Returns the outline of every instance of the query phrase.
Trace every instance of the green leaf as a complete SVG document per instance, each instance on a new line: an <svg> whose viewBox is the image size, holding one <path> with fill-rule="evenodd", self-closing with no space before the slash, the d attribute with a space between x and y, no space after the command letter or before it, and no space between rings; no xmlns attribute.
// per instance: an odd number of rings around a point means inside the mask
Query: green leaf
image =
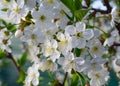
<svg viewBox="0 0 120 86"><path fill-rule="evenodd" d="M23 55L22 55L20 60L18 60L18 62L21 67L24 66L24 65L26 62L27 57L27 53L25 53L27 52L23 53Z"/></svg>
<svg viewBox="0 0 120 86"><path fill-rule="evenodd" d="M70 16L64 11L63 11L65 15L66 15L69 20L73 21L74 19L75 18Z"/></svg>
<svg viewBox="0 0 120 86"><path fill-rule="evenodd" d="M95 28L95 26L90 25L86 24L86 28L90 28L91 29Z"/></svg>
<svg viewBox="0 0 120 86"><path fill-rule="evenodd" d="M20 76L18 80L17 81L18 83L22 83L25 79L26 74L25 73L21 68L20 75Z"/></svg>
<svg viewBox="0 0 120 86"><path fill-rule="evenodd" d="M82 0L75 0L75 9L78 10L82 8Z"/></svg>
<svg viewBox="0 0 120 86"><path fill-rule="evenodd" d="M75 56L78 57L81 55L82 49L76 48L75 47L74 52Z"/></svg>
<svg viewBox="0 0 120 86"><path fill-rule="evenodd" d="M6 23L6 28L11 32L15 32L16 30L16 28L14 24L8 23L7 25Z"/></svg>
<svg viewBox="0 0 120 86"><path fill-rule="evenodd" d="M0 23L4 25L4 26L8 24L2 19L0 19Z"/></svg>
<svg viewBox="0 0 120 86"><path fill-rule="evenodd" d="M73 74L70 86L78 86L78 82L79 78L77 74Z"/></svg>
<svg viewBox="0 0 120 86"><path fill-rule="evenodd" d="M77 73L82 80L85 81L86 80L84 74L79 72L77 72Z"/></svg>
<svg viewBox="0 0 120 86"><path fill-rule="evenodd" d="M75 9L75 7L74 0L60 0L69 10L70 8L70 10L74 15Z"/></svg>
<svg viewBox="0 0 120 86"><path fill-rule="evenodd" d="M84 9L75 11L75 14L74 14L76 18L77 22L78 21L84 20L83 19L89 11L91 9L85 9L83 10Z"/></svg>
<svg viewBox="0 0 120 86"><path fill-rule="evenodd" d="M0 50L0 59L5 58L6 58L6 54L1 48Z"/></svg>

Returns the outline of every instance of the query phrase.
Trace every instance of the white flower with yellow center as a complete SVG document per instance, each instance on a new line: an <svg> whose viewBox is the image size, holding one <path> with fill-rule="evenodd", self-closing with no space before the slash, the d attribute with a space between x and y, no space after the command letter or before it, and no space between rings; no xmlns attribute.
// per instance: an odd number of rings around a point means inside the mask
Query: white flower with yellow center
<svg viewBox="0 0 120 86"><path fill-rule="evenodd" d="M45 59L41 61L40 64L40 70L44 72L44 71L48 70L53 72L57 70L58 67L56 63L48 59L48 60Z"/></svg>
<svg viewBox="0 0 120 86"><path fill-rule="evenodd" d="M11 22L15 24L21 23L20 22L21 18L25 17L27 14L29 10L24 6L24 0L20 1L22 0L17 0L17 2L14 0L10 3L10 6L7 12L7 13L9 17ZM14 4L14 5L13 6L13 4Z"/></svg>
<svg viewBox="0 0 120 86"><path fill-rule="evenodd" d="M39 78L40 74L38 70L39 66L39 64L33 64L32 66L28 68L27 73L27 77L26 77L24 82L24 86L32 86L30 85L37 86L39 83Z"/></svg>
<svg viewBox="0 0 120 86"><path fill-rule="evenodd" d="M59 40L58 43L58 50L64 54L68 53L67 52L72 50L72 46L71 42L72 40L69 34L67 33L64 34L60 32L57 34L57 39Z"/></svg>
<svg viewBox="0 0 120 86"><path fill-rule="evenodd" d="M38 11L34 10L32 13L32 16L35 21L35 26L43 29L47 29L54 26L56 24L52 23L53 16L54 17L52 12L50 10L46 10L45 7L41 6L40 6Z"/></svg>
<svg viewBox="0 0 120 86"><path fill-rule="evenodd" d="M76 48L84 48L86 45L86 40L89 40L93 37L94 33L93 35L93 30L89 29L86 29L85 23L81 22L77 22L75 27L71 25L66 27L65 30L65 32L70 34L71 36L72 34L72 47L74 48L78 47Z"/></svg>
<svg viewBox="0 0 120 86"><path fill-rule="evenodd" d="M75 57L74 59L74 54L70 52L69 52L65 55L64 56L66 57L62 57L58 59L58 64L60 64L65 72L69 72L70 73L72 69L76 68L75 67L75 62L74 61Z"/></svg>
<svg viewBox="0 0 120 86"><path fill-rule="evenodd" d="M94 57L98 57L96 56L100 57L105 53L105 49L102 45L100 41L97 39L93 39L89 41L87 45L88 46L90 50L89 50L91 55Z"/></svg>
<svg viewBox="0 0 120 86"><path fill-rule="evenodd" d="M109 75L108 71L107 71L103 69L99 70L101 71L94 71L94 70L89 72L88 75L88 76L91 80L90 81L90 86L101 86L105 84L106 84L107 80L106 82L106 77L107 79Z"/></svg>
<svg viewBox="0 0 120 86"><path fill-rule="evenodd" d="M53 39L51 40L47 40L44 42L43 51L44 56L49 57L50 55L50 58L54 63L56 60L57 59L60 57L60 54L58 50L57 51L58 46L57 41Z"/></svg>
<svg viewBox="0 0 120 86"><path fill-rule="evenodd" d="M44 33L42 29L38 28L35 28L34 25L30 25L26 27L25 27L23 32L24 34L20 39L23 41L28 43L29 45L33 44L34 45L38 45L39 43L43 43L45 39L46 38Z"/></svg>

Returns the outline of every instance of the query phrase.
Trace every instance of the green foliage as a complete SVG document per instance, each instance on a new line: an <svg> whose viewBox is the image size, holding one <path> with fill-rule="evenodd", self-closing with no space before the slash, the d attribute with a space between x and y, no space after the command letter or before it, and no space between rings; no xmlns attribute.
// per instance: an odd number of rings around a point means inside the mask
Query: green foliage
<svg viewBox="0 0 120 86"><path fill-rule="evenodd" d="M12 33L16 31L16 29L15 25L11 23L7 23L5 20L1 19L0 20L0 24L2 24L2 26L0 26L1 28L0 29L7 28L11 33L12 31Z"/></svg>
<svg viewBox="0 0 120 86"><path fill-rule="evenodd" d="M6 54L1 48L0 50L0 59L5 58L6 58Z"/></svg>
<svg viewBox="0 0 120 86"><path fill-rule="evenodd" d="M0 24L3 24L4 26L8 24L2 19L0 19Z"/></svg>
<svg viewBox="0 0 120 86"><path fill-rule="evenodd" d="M77 21L81 21L90 10L91 9L81 9L76 11L75 12L75 16Z"/></svg>
<svg viewBox="0 0 120 86"><path fill-rule="evenodd" d="M82 49L76 48L75 47L74 52L75 56L78 57L81 55Z"/></svg>
<svg viewBox="0 0 120 86"><path fill-rule="evenodd" d="M7 29L11 32L15 32L16 30L16 28L14 24L8 23L6 26Z"/></svg>
<svg viewBox="0 0 120 86"><path fill-rule="evenodd" d="M60 84L59 81L57 79L53 81L48 84L50 86L62 86L61 82Z"/></svg>
<svg viewBox="0 0 120 86"><path fill-rule="evenodd" d="M75 11L80 9L81 7L82 9L82 0L61 0L61 2L72 12L73 16Z"/></svg>
<svg viewBox="0 0 120 86"><path fill-rule="evenodd" d="M85 84L89 81L85 75L81 72L76 72L76 71L72 69L72 75L71 82L70 86L85 86Z"/></svg>
<svg viewBox="0 0 120 86"><path fill-rule="evenodd" d="M62 3L74 14L75 10L75 5L73 0L61 0Z"/></svg>
<svg viewBox="0 0 120 86"><path fill-rule="evenodd" d="M21 69L20 71L20 75L18 80L16 81L19 83L23 83L23 82L25 79L26 73Z"/></svg>
<svg viewBox="0 0 120 86"><path fill-rule="evenodd" d="M68 16L69 15L65 13L69 19L71 20L72 19L73 20L75 16L76 20L77 21L81 21L83 19L90 9L84 9L83 11L82 6L82 0L61 0L62 3L70 10L73 15L73 17Z"/></svg>
<svg viewBox="0 0 120 86"><path fill-rule="evenodd" d="M77 74L73 74L71 81L71 85L69 86L78 86L78 82L79 78Z"/></svg>
<svg viewBox="0 0 120 86"><path fill-rule="evenodd" d="M27 53L26 52L24 53L23 54L21 57L22 58L18 60L18 62L21 67L24 66L25 62L26 64L27 57Z"/></svg>

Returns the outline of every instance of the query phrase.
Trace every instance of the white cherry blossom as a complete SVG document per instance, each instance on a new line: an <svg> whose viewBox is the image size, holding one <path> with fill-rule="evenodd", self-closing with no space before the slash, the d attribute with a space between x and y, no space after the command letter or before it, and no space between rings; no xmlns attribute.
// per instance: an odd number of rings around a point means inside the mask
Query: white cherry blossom
<svg viewBox="0 0 120 86"><path fill-rule="evenodd" d="M56 40L52 39L53 40L46 40L44 43L43 51L43 55L46 55L44 56L49 57L50 55L50 58L54 63L56 60L57 59L60 57L60 52L56 49L58 48L58 44Z"/></svg>
<svg viewBox="0 0 120 86"><path fill-rule="evenodd" d="M90 86L101 86L105 84L107 83L105 82L107 82L105 78L107 78L109 75L108 71L107 71L103 69L99 70L101 71L91 71L88 73L88 77L91 79L90 82Z"/></svg>
<svg viewBox="0 0 120 86"><path fill-rule="evenodd" d="M17 0L17 3L15 0L12 0L11 4L10 2L10 6L7 12L8 15L11 20L10 21L15 24L17 24L21 22L21 20L20 22L21 18L26 16L29 10L24 6L24 0L20 1L22 0ZM13 6L13 4L14 4L14 5Z"/></svg>

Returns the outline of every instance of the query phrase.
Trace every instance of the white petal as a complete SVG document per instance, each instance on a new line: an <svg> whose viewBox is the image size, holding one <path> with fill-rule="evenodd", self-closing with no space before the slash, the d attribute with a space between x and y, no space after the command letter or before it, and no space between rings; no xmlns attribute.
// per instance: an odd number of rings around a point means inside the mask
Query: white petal
<svg viewBox="0 0 120 86"><path fill-rule="evenodd" d="M58 46L58 44L56 40L51 40L51 46L56 49Z"/></svg>
<svg viewBox="0 0 120 86"><path fill-rule="evenodd" d="M60 41L65 40L65 35L63 33L59 32L57 35L57 37Z"/></svg>
<svg viewBox="0 0 120 86"><path fill-rule="evenodd" d="M58 64L63 65L64 65L65 62L65 58L62 57L58 59Z"/></svg>
<svg viewBox="0 0 120 86"><path fill-rule="evenodd" d="M72 40L72 45L75 49L75 47L80 48L84 48L86 44L86 40L83 38L76 39L78 38Z"/></svg>
<svg viewBox="0 0 120 86"><path fill-rule="evenodd" d="M39 83L39 77L35 78L32 80L32 84L35 86L37 86Z"/></svg>
<svg viewBox="0 0 120 86"><path fill-rule="evenodd" d="M85 23L81 22L78 22L77 21L76 26L77 31L81 32L85 31L86 25L85 27Z"/></svg>
<svg viewBox="0 0 120 86"><path fill-rule="evenodd" d="M51 59L54 63L56 60L57 59L60 57L60 54L56 49L52 55L53 56L50 56Z"/></svg>
<svg viewBox="0 0 120 86"><path fill-rule="evenodd" d="M109 37L111 38L106 39L104 43L104 46L109 45L107 46L111 46L115 40L113 37Z"/></svg>
<svg viewBox="0 0 120 86"><path fill-rule="evenodd" d="M69 33L70 35L74 35L76 32L76 28L72 25L70 25L65 28L65 32Z"/></svg>
<svg viewBox="0 0 120 86"><path fill-rule="evenodd" d="M89 29L86 29L85 32L82 33L85 35L83 35L86 40L90 40L94 35L93 30Z"/></svg>
<svg viewBox="0 0 120 86"><path fill-rule="evenodd" d="M17 0L18 8L22 8L24 5L24 0Z"/></svg>

